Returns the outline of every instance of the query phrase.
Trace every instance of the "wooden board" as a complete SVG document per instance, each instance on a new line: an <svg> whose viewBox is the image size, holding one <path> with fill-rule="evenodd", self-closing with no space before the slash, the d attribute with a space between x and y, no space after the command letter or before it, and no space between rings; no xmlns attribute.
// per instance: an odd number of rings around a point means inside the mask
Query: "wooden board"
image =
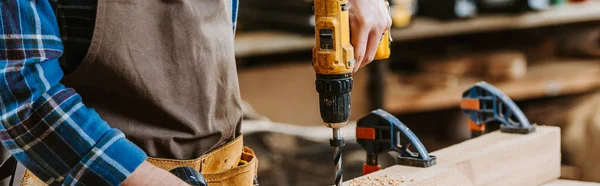
<svg viewBox="0 0 600 186"><path fill-rule="evenodd" d="M503 15L482 15L470 20L444 21L440 21L423 18L417 18L411 26L405 29L392 29L391 33L395 41L418 39L428 38L489 31L531 28L546 26L559 25L569 23L582 22L600 20L600 5L600 1L590 1L585 3L571 4L540 12L533 12L524 14L519 16ZM235 39L235 51L237 57L243 57L255 55L272 54L294 51L311 50L315 43L313 35L301 35L277 31L255 31L253 32L237 32Z"/></svg>
<svg viewBox="0 0 600 186"><path fill-rule="evenodd" d="M600 186L600 183L588 182L577 181L571 180L558 179L558 180L553 181L545 184L541 186Z"/></svg>
<svg viewBox="0 0 600 186"><path fill-rule="evenodd" d="M528 68L526 76L518 80L495 82L490 82L514 100L522 100L534 98L581 93L600 88L600 60L557 60L557 61L532 65ZM471 86L476 82L480 79L462 79L455 86L430 89L419 87L419 83L403 84L398 81L398 77L389 77L384 106L386 110L396 113L405 113L448 108L457 107L461 100L462 92Z"/></svg>
<svg viewBox="0 0 600 186"><path fill-rule="evenodd" d="M498 131L448 147L432 153L437 156L437 165L427 168L419 168L396 165L374 173L345 182L345 185L423 185L429 186L438 185L459 185L463 186L476 185L507 185L516 186L520 185L527 186L544 184L556 179L560 176L560 163L561 159L560 148L560 131L559 127L538 126L537 131L528 135L502 133Z"/></svg>

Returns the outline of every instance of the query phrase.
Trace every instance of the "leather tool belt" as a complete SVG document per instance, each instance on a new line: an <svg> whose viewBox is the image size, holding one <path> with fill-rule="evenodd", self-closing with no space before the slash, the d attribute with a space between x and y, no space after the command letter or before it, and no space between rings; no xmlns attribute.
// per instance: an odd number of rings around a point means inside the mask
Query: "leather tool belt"
<svg viewBox="0 0 600 186"><path fill-rule="evenodd" d="M247 186L258 185L257 179L258 159L251 148L243 146L243 141L242 134L232 141L204 155L195 159L185 160L181 160L149 157L147 161L158 167L168 171L175 168L185 166L191 167L199 171L205 178L209 186L224 186L228 185L235 186ZM30 172L26 170L20 184L22 186L43 186L47 185Z"/></svg>

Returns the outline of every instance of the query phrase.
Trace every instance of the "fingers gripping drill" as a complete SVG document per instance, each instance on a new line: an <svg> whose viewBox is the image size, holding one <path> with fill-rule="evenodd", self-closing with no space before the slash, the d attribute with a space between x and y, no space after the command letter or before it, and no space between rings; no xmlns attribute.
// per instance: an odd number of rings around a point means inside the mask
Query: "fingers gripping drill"
<svg viewBox="0 0 600 186"><path fill-rule="evenodd" d="M335 185L341 185L342 181L341 155L344 142L340 135L339 129L345 126L348 122L351 110L351 97L350 93L353 87L352 72L355 62L354 57L353 48L350 42L350 32L348 11L351 7L347 0L314 0L315 29L316 45L313 50L313 66L316 73L316 89L319 94L320 114L326 126L333 129L333 137L329 144L334 147L335 179ZM389 43L390 45L389 31L386 31L378 47L375 59L380 60L388 58L390 54Z"/></svg>

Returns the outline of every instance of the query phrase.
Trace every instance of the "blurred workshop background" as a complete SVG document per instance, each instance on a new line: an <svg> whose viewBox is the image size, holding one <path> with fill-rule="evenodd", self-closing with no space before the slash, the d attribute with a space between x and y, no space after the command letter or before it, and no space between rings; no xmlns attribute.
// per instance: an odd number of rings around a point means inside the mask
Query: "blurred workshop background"
<svg viewBox="0 0 600 186"><path fill-rule="evenodd" d="M600 182L600 0L390 0L393 25L391 32L393 38L392 53L390 60L376 62L354 74L354 89L352 93L352 120L362 117L373 109L382 108L395 115L418 135L430 152L469 139L470 135L466 118L459 109L462 92L478 81L486 81L498 87L518 104L532 123L562 127L562 178ZM245 143L257 151L260 161L260 185L326 185L331 183L332 172L331 151L327 139L331 137L330 130L323 126L318 107L318 95L314 88L315 75L311 65L311 52L314 42L313 0L241 0L238 27L235 43L242 99L246 102ZM348 179L359 176L365 155L353 138L353 127L345 127L343 132L348 144L344 151L344 177ZM383 165L394 164L392 155L379 158Z"/></svg>
<svg viewBox="0 0 600 186"><path fill-rule="evenodd" d="M497 87L515 101L532 123L562 127L562 179L570 179L600 182L600 0L389 0L393 26L390 32L393 39L391 56L389 60L375 62L354 74L354 88L352 94L352 112L350 126L341 130L347 144L344 150L344 180L360 176L366 153L356 143L354 132L355 121L375 109L381 108L395 115L418 136L430 152L470 139L467 118L459 108L462 93L478 81L486 81ZM239 17L235 45L241 93L245 115L243 128L245 144L254 149L259 157L259 178L261 186L284 186L331 185L333 166L329 141L331 130L325 127L319 114L318 95L314 88L315 76L311 61L314 36L313 0L240 0ZM380 156L379 162L384 167L395 164L394 154Z"/></svg>

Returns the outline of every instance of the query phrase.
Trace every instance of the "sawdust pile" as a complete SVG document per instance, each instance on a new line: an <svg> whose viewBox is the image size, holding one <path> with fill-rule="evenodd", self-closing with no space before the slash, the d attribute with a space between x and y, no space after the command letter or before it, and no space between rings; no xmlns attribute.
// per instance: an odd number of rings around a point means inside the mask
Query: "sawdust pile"
<svg viewBox="0 0 600 186"><path fill-rule="evenodd" d="M391 186L406 185L411 183L415 181L414 179L405 179L403 175L399 180L398 178L394 178L388 177L387 173L384 177L378 176L369 176L357 178L350 181L347 185L352 186L363 186L367 185L372 186Z"/></svg>

